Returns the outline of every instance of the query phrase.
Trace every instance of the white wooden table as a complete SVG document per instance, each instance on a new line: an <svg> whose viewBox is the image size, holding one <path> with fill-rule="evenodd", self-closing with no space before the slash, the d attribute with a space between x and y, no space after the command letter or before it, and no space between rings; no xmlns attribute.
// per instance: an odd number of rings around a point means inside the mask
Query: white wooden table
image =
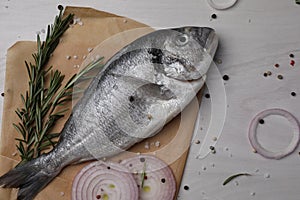
<svg viewBox="0 0 300 200"><path fill-rule="evenodd" d="M58 4L66 5L91 7L131 18L157 28L182 26L186 25L209 26L214 28L219 36L220 46L216 57L223 61L217 65L221 75L228 74L230 79L224 82L226 96L222 95L221 90L209 98L204 98L201 107L199 122L194 139L200 139L200 144L192 143L189 157L178 199L191 200L199 199L220 200L245 200L249 199L266 200L299 200L300 171L299 164L300 160L299 147L293 154L282 160L270 160L253 153L247 137L247 132L250 121L261 110L276 107L286 109L300 120L300 106L299 102L300 86L300 5L296 5L294 0L239 0L234 7L224 11L218 11L209 7L205 0L189 0L185 1L167 0L162 1L156 0L149 1L141 0L95 0L91 1L75 0L47 1L29 0L25 1L7 0L0 0L0 91L4 91L4 85L6 54L7 49L18 40L35 40L36 33L53 21L53 17L57 14L56 8ZM290 142L292 136L290 127L288 122L282 118L276 117L268 117L264 127L260 129L260 141L269 148L282 148ZM203 159L195 159L203 143L214 141L211 137L220 133L207 133L211 117L221 121L221 111L211 109L213 99L225 106L226 116L224 126L215 146L216 154L210 154ZM254 175L250 177L241 177L222 187L223 182L228 176L240 172L247 172ZM209 76L209 87L213 89L214 83L220 81L220 76ZM291 68L289 55L291 51L295 56L295 66ZM2 119L3 98L0 96L0 119ZM271 71L272 75L268 77L262 76L265 71ZM280 73L284 77L281 81L275 77ZM217 19L210 19L213 13L217 13ZM280 63L279 69L274 67L274 63ZM297 93L295 97L289 95L293 91ZM184 186L188 186L188 190L184 190ZM211 134L204 140L206 134Z"/></svg>

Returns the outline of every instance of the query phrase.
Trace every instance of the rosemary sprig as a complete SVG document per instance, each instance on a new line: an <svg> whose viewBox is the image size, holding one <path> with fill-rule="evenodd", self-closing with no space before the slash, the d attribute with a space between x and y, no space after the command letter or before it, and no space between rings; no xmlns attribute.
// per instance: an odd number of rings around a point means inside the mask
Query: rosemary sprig
<svg viewBox="0 0 300 200"><path fill-rule="evenodd" d="M229 177L223 182L223 186L224 186L236 178L242 176L251 176L251 174L247 173L239 173L234 175L233 175Z"/></svg>
<svg viewBox="0 0 300 200"><path fill-rule="evenodd" d="M146 162L144 162L143 170L141 174L141 188L145 187L144 186L144 183L146 175Z"/></svg>
<svg viewBox="0 0 300 200"><path fill-rule="evenodd" d="M37 34L37 52L32 55L34 59L34 63L29 63L25 62L29 78L28 89L24 95L21 94L21 99L24 107L15 111L20 120L19 124L13 124L16 130L21 134L21 138L15 138L18 142L17 146L21 159L20 165L39 156L45 150L55 146L59 133L51 133L51 130L58 120L62 118L67 110L58 106L63 106L68 101L72 99L73 92L72 90L75 83L80 79L87 79L87 74L94 69L102 66L100 63L103 58L101 58L94 62L88 65L81 71L77 74L73 75L66 84L62 88L62 83L65 77L59 70L52 70L52 66L46 69L46 65L55 49L59 43L59 39L68 28L73 18L74 14L69 14L66 18L62 19L63 7L59 5L58 9L60 10L59 15L55 16L54 24L48 26L45 42L41 42L40 36ZM46 85L46 79L48 83Z"/></svg>

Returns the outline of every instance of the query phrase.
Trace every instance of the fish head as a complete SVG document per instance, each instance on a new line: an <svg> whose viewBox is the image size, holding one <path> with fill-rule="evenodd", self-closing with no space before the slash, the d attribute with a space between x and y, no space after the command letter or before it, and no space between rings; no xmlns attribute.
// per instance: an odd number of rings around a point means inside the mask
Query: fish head
<svg viewBox="0 0 300 200"><path fill-rule="evenodd" d="M212 28L204 27L182 27L180 28L168 29L168 35L165 39L163 43L161 64L163 64L163 71L166 76L180 80L187 80L185 81L197 80L206 74L209 68L217 48L218 44L218 40L217 36L215 32Z"/></svg>

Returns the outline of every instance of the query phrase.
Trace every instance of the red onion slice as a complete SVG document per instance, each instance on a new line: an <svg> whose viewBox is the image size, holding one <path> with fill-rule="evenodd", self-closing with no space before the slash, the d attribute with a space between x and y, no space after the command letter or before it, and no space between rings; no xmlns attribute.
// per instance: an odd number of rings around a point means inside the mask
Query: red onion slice
<svg viewBox="0 0 300 200"><path fill-rule="evenodd" d="M300 136L300 129L298 120L290 113L288 111L281 109L269 109L261 112L257 114L251 122L250 124L248 137L252 146L257 152L259 154L266 158L275 159L280 159L289 155L297 148L299 142ZM257 135L257 127L260 119L262 119L270 115L279 115L285 117L291 124L293 128L293 137L291 142L285 149L278 152L276 152L270 151L261 146L262 145L258 142Z"/></svg>
<svg viewBox="0 0 300 200"><path fill-rule="evenodd" d="M78 173L73 182L72 189L72 200L98 200L96 199L105 200L138 200L138 190L137 185L134 178L130 173L127 168L122 165L116 163L108 162L98 161L90 164L85 167Z"/></svg>
<svg viewBox="0 0 300 200"><path fill-rule="evenodd" d="M236 0L226 0L224 3L224 1L221 3L216 3L215 0L207 0L208 3L212 8L220 10L224 10L229 8L233 6L238 1Z"/></svg>
<svg viewBox="0 0 300 200"><path fill-rule="evenodd" d="M176 182L172 172L168 165L161 160L153 156L147 155L139 155L139 156L126 159L120 163L125 166L133 173L136 180L138 184L140 191L140 200L173 200L175 195L176 187ZM145 183L142 188L142 182ZM144 173L144 178L143 176Z"/></svg>

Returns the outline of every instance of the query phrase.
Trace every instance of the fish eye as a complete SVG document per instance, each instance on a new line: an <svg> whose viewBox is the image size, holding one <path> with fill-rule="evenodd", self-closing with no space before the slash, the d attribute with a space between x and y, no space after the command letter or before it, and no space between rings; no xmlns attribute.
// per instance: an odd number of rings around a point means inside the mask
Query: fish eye
<svg viewBox="0 0 300 200"><path fill-rule="evenodd" d="M182 34L182 35L177 36L176 40L176 44L180 46L182 46L186 44L187 44L188 40L188 36L186 34Z"/></svg>

